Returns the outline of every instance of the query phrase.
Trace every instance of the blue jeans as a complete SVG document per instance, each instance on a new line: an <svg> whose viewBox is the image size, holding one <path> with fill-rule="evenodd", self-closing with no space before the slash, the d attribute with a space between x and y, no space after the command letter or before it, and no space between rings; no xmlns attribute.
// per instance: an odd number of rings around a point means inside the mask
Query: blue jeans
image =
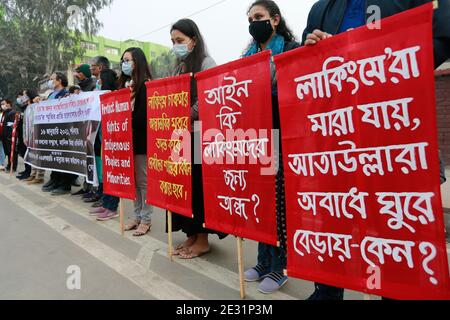
<svg viewBox="0 0 450 320"><path fill-rule="evenodd" d="M271 272L283 273L286 267L286 257L280 248L265 244L259 242L258 249L258 264L262 266L267 270Z"/></svg>
<svg viewBox="0 0 450 320"><path fill-rule="evenodd" d="M0 166L4 166L5 164L6 157L5 154L3 147L3 144L1 140L0 143Z"/></svg>

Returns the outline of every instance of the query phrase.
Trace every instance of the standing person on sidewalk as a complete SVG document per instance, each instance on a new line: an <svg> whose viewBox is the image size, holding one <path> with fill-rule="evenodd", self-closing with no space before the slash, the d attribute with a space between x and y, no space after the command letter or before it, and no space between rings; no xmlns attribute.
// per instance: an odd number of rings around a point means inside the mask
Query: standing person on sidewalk
<svg viewBox="0 0 450 320"><path fill-rule="evenodd" d="M50 176L50 180L42 187L42 192L49 192L56 195L61 195L69 193L71 188L72 181L63 174L58 172L53 171ZM67 89L68 83L67 77L64 73L60 72L56 72L52 74L47 86L54 91L49 95L48 100L59 99L65 97L68 93Z"/></svg>
<svg viewBox="0 0 450 320"><path fill-rule="evenodd" d="M43 184L44 180L45 170L32 168L31 174L29 178L25 180L24 181L29 185L34 185ZM29 119L28 116L31 118L33 117L33 113L30 115L26 113L24 119L24 125L25 123L24 132L32 135L24 139L28 144L28 147L32 146L34 142L33 135L34 137L33 129L31 126L33 122L33 119ZM36 104L40 102L41 101L41 97L37 96L33 99L33 103Z"/></svg>
<svg viewBox="0 0 450 320"><path fill-rule="evenodd" d="M191 136L192 146L191 150L192 176L192 204L194 217L192 219L176 214L173 215L173 220L172 231L181 231L186 234L187 240L175 248L174 253L182 259L193 259L202 256L210 251L209 238L209 234L217 234L220 239L226 238L225 234L210 230L204 228L204 204L203 193L202 170L201 164L194 164L194 154L195 150L194 145L194 132L191 132ZM215 62L209 55L202 35L198 27L195 22L189 19L181 19L172 26L170 34L173 45L173 51L177 58L178 64L173 74L175 76L192 73L194 74L216 66ZM191 89L191 124L193 130L194 128L194 123L199 120L197 88L195 80L193 79ZM168 226L166 221L166 229L168 232Z"/></svg>
<svg viewBox="0 0 450 320"><path fill-rule="evenodd" d="M101 73L104 70L111 70L111 64L109 60L106 57L102 56L97 56L92 59L91 62L90 66L90 70L92 74L96 79L96 91L98 91L102 90Z"/></svg>
<svg viewBox="0 0 450 320"><path fill-rule="evenodd" d="M116 197L108 195L104 193L102 199L102 206L100 209L92 210L91 213L92 215L96 215L98 221L104 221L109 220L118 216L118 208L120 199ZM100 73L100 89L114 91L118 89L118 78L116 72L110 69L104 68ZM101 154L102 146L102 142L101 129L97 137L95 148L96 148L96 160L99 165L98 167L99 181L103 178L102 171L102 159Z"/></svg>
<svg viewBox="0 0 450 320"><path fill-rule="evenodd" d="M279 153L274 155L276 163L280 164L276 177L276 185L274 191L276 195L276 211L278 231L278 239L280 243L280 247L271 246L263 243L259 243L258 248L258 252L257 265L245 272L245 280L248 282L254 282L262 280L258 289L261 293L270 294L275 292L285 285L288 279L284 274L284 270L287 262L286 255L286 215L284 173L282 157L281 140L279 142L280 149ZM268 0L261 0L253 2L248 12L249 30L253 38L251 45L243 56L250 56L265 50L272 50L272 55L277 55L294 49L299 47L300 43L296 42L294 34L288 27L279 7L274 1ZM271 62L272 90L272 103L273 125L273 130L282 130L281 126L279 112L275 65Z"/></svg>
<svg viewBox="0 0 450 320"><path fill-rule="evenodd" d="M2 144L3 144L4 152L7 158L7 166L5 169L6 172L10 172L12 165L14 173L17 168L17 148L15 148L13 160L13 163L11 163L11 149L13 128L15 120L16 115L16 111L12 110L12 102L8 100L1 101L1 107L5 115L3 121Z"/></svg>
<svg viewBox="0 0 450 320"><path fill-rule="evenodd" d="M24 119L25 113L28 107L32 104L34 99L38 96L36 92L32 89L24 90L21 100L18 100L18 105L20 109L20 116L17 129L18 148L18 154L24 159L27 151L27 147L25 143L26 134L27 134L24 130L24 126L25 124ZM29 164L25 164L25 170L17 178L22 181L30 178L32 170L31 166Z"/></svg>
<svg viewBox="0 0 450 320"><path fill-rule="evenodd" d="M96 88L96 82L92 77L91 71L90 69L90 65L86 64L82 64L75 69L75 78L76 78L78 82L78 86L79 86L82 92L91 92L95 90Z"/></svg>
<svg viewBox="0 0 450 320"><path fill-rule="evenodd" d="M334 35L365 25L368 17L367 8L372 5L377 5L380 9L382 19L404 11L432 1L433 0L392 0L388 1L378 0L319 0L312 8L309 15L306 29L303 34L303 45L314 45ZM441 0L439 9L434 12L434 27L435 67L438 67L450 57L450 29L448 21L450 5L449 7L450 0ZM308 300L344 300L344 289L317 283L315 285L315 292L310 296Z"/></svg>
<svg viewBox="0 0 450 320"><path fill-rule="evenodd" d="M1 109L0 107L0 171L5 170L5 165L6 157L5 152L3 146L3 138L2 140L3 132L3 124L6 114L2 107ZM0 99L0 106L3 106L3 100Z"/></svg>
<svg viewBox="0 0 450 320"><path fill-rule="evenodd" d="M132 112L132 126L135 164L136 200L134 203L134 213L135 217L134 222L126 227L126 231L137 230L132 234L135 236L142 236L147 234L151 228L151 216L153 212L153 208L146 203L147 187L147 90L145 82L152 79L147 59L141 48L129 48L124 53L121 59L121 67L122 71L119 80L119 88L128 88L131 90Z"/></svg>

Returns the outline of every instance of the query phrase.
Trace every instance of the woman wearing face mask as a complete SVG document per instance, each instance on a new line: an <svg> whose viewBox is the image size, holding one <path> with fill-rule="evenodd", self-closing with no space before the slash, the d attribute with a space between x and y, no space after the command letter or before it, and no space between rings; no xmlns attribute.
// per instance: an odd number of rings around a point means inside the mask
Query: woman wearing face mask
<svg viewBox="0 0 450 320"><path fill-rule="evenodd" d="M181 230L187 235L187 240L175 248L174 253L182 259L192 259L204 255L210 251L210 247L208 239L208 234L217 234L222 240L226 235L203 228L204 220L204 207L201 164L194 164L192 160L193 204L194 218L190 219L176 214L173 217L173 225L172 230L176 232ZM174 76L190 73L194 74L216 66L215 61L209 56L202 36L198 27L195 22L189 19L182 19L175 23L171 29L171 38L174 46L173 51L177 58L178 65L175 70ZM194 127L194 122L199 120L198 105L197 88L195 80L193 78L191 88L191 120L192 130ZM194 133L192 133L192 157L194 160Z"/></svg>
<svg viewBox="0 0 450 320"><path fill-rule="evenodd" d="M279 142L280 150L279 155L274 156L279 165L279 170L276 177L276 199L278 234L279 241L281 245L280 247L275 247L261 243L259 243L258 250L258 262L256 266L250 269L245 272L245 280L249 282L254 282L263 280L258 289L261 293L269 294L274 292L281 288L288 280L284 275L283 272L286 267L286 214L285 201L284 178L281 144L281 137ZM293 33L288 27L277 4L273 1L269 0L260 0L253 3L248 12L248 17L250 25L249 30L253 38L252 43L246 51L244 56L250 56L264 50L272 50L272 55L277 55L296 48L301 45L295 40ZM278 106L276 75L275 65L271 62L272 82L272 98L273 128L280 131L280 120Z"/></svg>
<svg viewBox="0 0 450 320"><path fill-rule="evenodd" d="M126 231L136 230L133 235L138 237L147 234L151 228L151 216L153 212L153 208L146 203L147 187L147 91L145 82L151 79L151 74L145 54L140 48L128 48L122 56L121 63L122 71L120 76L119 83L120 88L130 88L131 92L132 106L132 124L135 164L136 197L137 199L134 203L134 207L135 221L126 227ZM118 215L110 212L112 218Z"/></svg>

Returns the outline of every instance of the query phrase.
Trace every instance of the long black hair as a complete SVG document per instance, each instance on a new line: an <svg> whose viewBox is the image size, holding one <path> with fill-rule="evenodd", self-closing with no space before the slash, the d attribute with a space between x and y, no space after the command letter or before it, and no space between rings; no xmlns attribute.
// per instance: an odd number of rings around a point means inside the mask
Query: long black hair
<svg viewBox="0 0 450 320"><path fill-rule="evenodd" d="M127 80L133 80L133 91L135 92L141 89L141 88L147 80L151 80L152 78L148 62L146 57L144 53L140 48L133 47L126 49L121 58L121 64L123 61L124 56L128 51L131 55L133 60L134 66L133 72L131 77L126 75L122 71L119 80L120 88L125 88Z"/></svg>
<svg viewBox="0 0 450 320"><path fill-rule="evenodd" d="M249 14L251 9L255 6L261 6L268 10L271 18L273 18L277 15L281 16L280 17L280 22L276 28L276 32L284 38L286 42L290 42L295 41L295 36L292 30L288 26L284 18L281 13L279 6L274 1L270 0L257 0L249 7L248 14Z"/></svg>
<svg viewBox="0 0 450 320"><path fill-rule="evenodd" d="M32 89L28 89L26 90L25 91L25 92L27 96L29 99L29 103L32 104L34 99L39 95L37 94L36 90Z"/></svg>
<svg viewBox="0 0 450 320"><path fill-rule="evenodd" d="M181 19L175 23L172 27L170 32L177 30L195 41L195 45L192 51L187 58L183 61L186 67L186 72L196 73L200 71L204 60L208 55L207 49L202 35L196 23L190 19ZM180 59L178 62L181 63Z"/></svg>

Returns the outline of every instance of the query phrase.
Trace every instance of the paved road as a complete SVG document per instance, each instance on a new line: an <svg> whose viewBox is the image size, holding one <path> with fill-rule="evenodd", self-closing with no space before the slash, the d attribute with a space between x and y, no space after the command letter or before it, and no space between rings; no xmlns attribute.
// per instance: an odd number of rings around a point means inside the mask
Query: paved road
<svg viewBox="0 0 450 320"><path fill-rule="evenodd" d="M188 261L175 260L171 263L167 257L167 236L164 232L165 226L165 216L161 210L154 211L152 233L142 238L121 237L117 220L99 223L87 214L89 207L74 196L53 197L43 194L38 186L28 186L0 172L0 299L123 299L127 300L146 299L175 299L190 300L201 299L234 300L239 298L239 292L235 238L231 237L221 241L216 238L211 239L212 253L200 259ZM281 292L268 296L257 293L257 284L246 284L248 299L306 299L313 290L313 283L291 279ZM77 266L81 272L81 290L68 290L67 279L72 276L66 272L70 266ZM251 267L256 259L257 243L247 240L244 244L245 267ZM363 295L352 291L346 291L346 299L363 299ZM175 243L182 242L183 234L174 234ZM126 212L131 213L131 203L126 203Z"/></svg>

